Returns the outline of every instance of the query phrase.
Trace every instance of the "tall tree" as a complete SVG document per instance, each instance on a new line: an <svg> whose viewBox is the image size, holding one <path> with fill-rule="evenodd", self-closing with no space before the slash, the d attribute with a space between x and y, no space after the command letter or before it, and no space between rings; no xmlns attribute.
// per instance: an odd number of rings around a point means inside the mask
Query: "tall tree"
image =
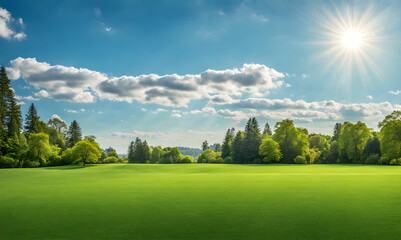
<svg viewBox="0 0 401 240"><path fill-rule="evenodd" d="M270 135L268 136L272 135L272 132L270 126L268 122L266 122L265 127L263 131L263 135Z"/></svg>
<svg viewBox="0 0 401 240"><path fill-rule="evenodd" d="M240 131L238 131L235 136L232 143L232 150L231 157L233 158L233 162L236 163L243 163L244 153L244 143L243 145L244 137L244 132Z"/></svg>
<svg viewBox="0 0 401 240"><path fill-rule="evenodd" d="M21 118L22 120L21 113L20 106L19 106L15 97L14 91L11 88L7 93L8 106L6 119L7 131L7 136L10 137L18 137L21 131Z"/></svg>
<svg viewBox="0 0 401 240"><path fill-rule="evenodd" d="M37 111L33 103L32 103L28 110L28 113L26 114L25 121L25 127L24 125L25 131L28 136L33 133L38 133L40 132L39 125L39 117L37 113Z"/></svg>
<svg viewBox="0 0 401 240"><path fill-rule="evenodd" d="M333 136L331 140L332 141L337 141L340 135L341 131L342 124L340 123L336 123L334 127Z"/></svg>
<svg viewBox="0 0 401 240"><path fill-rule="evenodd" d="M128 162L133 163L134 161L134 159L135 145L134 141L131 141L128 147L127 158L128 158Z"/></svg>
<svg viewBox="0 0 401 240"><path fill-rule="evenodd" d="M221 150L222 154L222 157L225 158L229 156L230 156L231 151L231 147L234 136L235 129L233 127L232 129L228 129L225 136L222 146Z"/></svg>
<svg viewBox="0 0 401 240"><path fill-rule="evenodd" d="M74 119L70 126L67 133L67 146L71 148L72 147L74 147L76 143L82 140L82 132L80 127L77 121L75 120Z"/></svg>
<svg viewBox="0 0 401 240"><path fill-rule="evenodd" d="M7 99L6 95L7 95L10 88L10 81L8 78L4 67L1 67L0 70L0 127L5 130L7 110L8 106Z"/></svg>
<svg viewBox="0 0 401 240"><path fill-rule="evenodd" d="M294 125L293 121L288 119L276 123L275 128L275 132L272 139L279 143L281 151L283 155L282 162L285 163L294 163L295 157L300 156L305 156L308 151L309 147L308 137L306 132L302 129L297 129Z"/></svg>
<svg viewBox="0 0 401 240"><path fill-rule="evenodd" d="M379 136L380 136L381 151L383 155L390 159L390 160L395 159L401 158L401 121L399 117L395 117L399 113L396 111L389 115L388 115L382 123Z"/></svg>
<svg viewBox="0 0 401 240"><path fill-rule="evenodd" d="M366 125L366 124L359 121L355 124L351 123L347 123L343 125L341 129L341 133L339 139L339 145L340 153L343 152L347 153L348 158L345 163L350 163L348 162L357 163L362 163L362 158L361 160L362 152L368 139L372 137L370 130Z"/></svg>
<svg viewBox="0 0 401 240"><path fill-rule="evenodd" d="M215 146L215 152L221 152L221 147L220 143L216 143Z"/></svg>
<svg viewBox="0 0 401 240"><path fill-rule="evenodd" d="M205 140L202 144L202 150L204 151L210 148L209 147L207 140Z"/></svg>
<svg viewBox="0 0 401 240"><path fill-rule="evenodd" d="M56 115L53 115L49 120L48 118L47 126L56 129L60 136L65 140L66 136L67 129L67 125L65 121L64 121Z"/></svg>
<svg viewBox="0 0 401 240"><path fill-rule="evenodd" d="M245 128L243 145L244 153L242 161L244 163L251 163L259 159L259 147L261 143L262 140L259 126L257 121L256 118L250 118L247 123Z"/></svg>

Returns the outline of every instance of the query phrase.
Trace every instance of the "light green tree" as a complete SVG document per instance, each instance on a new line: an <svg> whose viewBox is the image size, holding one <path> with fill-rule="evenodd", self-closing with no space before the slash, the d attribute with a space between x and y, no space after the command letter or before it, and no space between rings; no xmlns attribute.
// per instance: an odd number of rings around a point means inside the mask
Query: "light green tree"
<svg viewBox="0 0 401 240"><path fill-rule="evenodd" d="M370 130L366 125L366 124L359 121L355 124L349 122L342 125L341 131L338 142L339 142L339 149L340 153L345 152L348 157L348 162L357 163L361 163L362 159L362 153L368 139L372 137Z"/></svg>
<svg viewBox="0 0 401 240"><path fill-rule="evenodd" d="M259 148L259 154L262 158L263 156L262 162L267 163L279 162L282 157L282 153L281 153L279 144L270 137L267 137L262 140L262 143Z"/></svg>
<svg viewBox="0 0 401 240"><path fill-rule="evenodd" d="M101 156L102 152L99 146L95 141L91 141L87 139L85 139L76 143L74 147L72 149L72 155L74 159L74 163L82 163L85 167L85 164L96 163L98 162L98 160Z"/></svg>

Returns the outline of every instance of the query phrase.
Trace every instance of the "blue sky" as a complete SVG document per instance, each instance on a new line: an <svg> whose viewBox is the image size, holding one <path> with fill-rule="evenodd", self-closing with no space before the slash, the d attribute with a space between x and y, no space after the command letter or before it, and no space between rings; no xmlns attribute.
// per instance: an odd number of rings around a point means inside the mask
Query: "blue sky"
<svg viewBox="0 0 401 240"><path fill-rule="evenodd" d="M125 153L128 143L137 136L147 140L153 145L199 147L204 139L212 143L221 142L228 127L243 128L247 118L255 115L262 126L268 121L271 126L283 118L293 118L298 126L307 127L310 131L331 134L335 122L364 120L371 128L376 128L377 122L393 110L401 108L401 67L401 24L399 15L401 3L396 1L235 1L37 1L0 0L0 64L6 67L24 114L32 102L36 105L42 120L46 121L55 114L69 123L76 118L86 135L96 135L102 147L114 146L120 153ZM345 40L350 27L358 33L358 47L350 49Z"/></svg>

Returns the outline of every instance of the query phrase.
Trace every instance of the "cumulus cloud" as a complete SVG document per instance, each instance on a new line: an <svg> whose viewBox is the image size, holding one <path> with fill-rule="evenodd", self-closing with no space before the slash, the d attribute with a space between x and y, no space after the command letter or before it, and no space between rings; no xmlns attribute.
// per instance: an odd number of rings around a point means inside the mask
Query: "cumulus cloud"
<svg viewBox="0 0 401 240"><path fill-rule="evenodd" d="M49 93L47 91L43 90L40 91L34 94L36 95L34 96L46 98L49 97Z"/></svg>
<svg viewBox="0 0 401 240"><path fill-rule="evenodd" d="M171 117L177 118L181 118L183 116L181 114L177 113L173 113L172 112Z"/></svg>
<svg viewBox="0 0 401 240"><path fill-rule="evenodd" d="M32 97L34 96L20 96L16 95L15 98L18 100L24 100L33 101L37 101L40 99L36 98Z"/></svg>
<svg viewBox="0 0 401 240"><path fill-rule="evenodd" d="M221 70L207 70L199 74L189 75L182 75L174 74L161 76L153 74L134 76L109 77L105 74L83 68L66 67L59 65L51 65L45 62L39 62L34 58L18 58L10 61L10 67L6 68L9 78L13 80L22 78L28 83L39 89L41 88L48 92L49 96L57 100L88 103L96 101L96 96L108 100L159 104L163 106L178 107L186 107L190 101L198 99L207 98L212 95L221 94L232 96L239 96L243 93L248 93L254 96L268 95L270 89L275 89L284 85L284 74L260 64L245 64L240 68Z"/></svg>
<svg viewBox="0 0 401 240"><path fill-rule="evenodd" d="M392 90L388 92L393 95L397 95L401 94L401 90L397 90L395 91Z"/></svg>
<svg viewBox="0 0 401 240"><path fill-rule="evenodd" d="M0 37L2 37L9 40L11 39L22 40L26 38L27 36L23 31L25 27L22 17L17 20L16 20L10 15L12 14L5 9L1 8L0 9ZM17 27L21 28L19 32L16 31L16 27Z"/></svg>
<svg viewBox="0 0 401 240"><path fill-rule="evenodd" d="M369 95L368 94L367 98L372 100L373 98L373 96Z"/></svg>
<svg viewBox="0 0 401 240"><path fill-rule="evenodd" d="M34 58L25 58L20 58L15 59L10 62L10 67L6 68L7 74L11 80L22 78L28 83L39 89L45 89L49 96L57 100L86 103L93 102L95 101L95 96L91 90L102 81L106 80L107 76L104 74L83 68L78 69L73 67L67 67L59 65L51 66L50 64L43 62L39 62Z"/></svg>

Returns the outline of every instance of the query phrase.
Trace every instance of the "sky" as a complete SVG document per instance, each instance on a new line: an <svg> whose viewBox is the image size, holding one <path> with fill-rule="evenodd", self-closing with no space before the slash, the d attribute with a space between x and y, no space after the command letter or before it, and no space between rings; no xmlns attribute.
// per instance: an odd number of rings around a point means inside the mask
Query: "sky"
<svg viewBox="0 0 401 240"><path fill-rule="evenodd" d="M126 153L129 142L139 137L152 145L199 147L205 139L211 144L221 142L227 129L233 127L242 131L248 118L256 116L262 129L267 121L272 128L276 122L288 118L293 119L296 126L308 128L309 132L332 134L335 122L364 120L370 128L377 130L377 123L394 110L401 109L401 18L401 2L396 0L368 1L318 1L306 0L258 1L254 0L212 1L201 0L187 1L51 1L0 0L0 65L5 66L24 116L30 104L34 103L42 120L46 121L55 115L69 123L77 119L85 135L95 135L102 148L111 146L121 153Z"/></svg>

